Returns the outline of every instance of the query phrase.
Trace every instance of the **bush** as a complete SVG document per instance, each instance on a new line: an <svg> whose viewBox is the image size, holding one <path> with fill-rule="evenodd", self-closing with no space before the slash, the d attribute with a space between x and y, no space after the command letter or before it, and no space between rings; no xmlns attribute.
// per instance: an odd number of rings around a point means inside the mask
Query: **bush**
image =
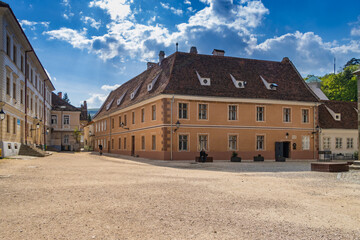
<svg viewBox="0 0 360 240"><path fill-rule="evenodd" d="M238 155L238 153L234 151L232 154L232 157L237 157Z"/></svg>
<svg viewBox="0 0 360 240"><path fill-rule="evenodd" d="M354 152L354 160L358 160L358 152L356 152L358 151Z"/></svg>

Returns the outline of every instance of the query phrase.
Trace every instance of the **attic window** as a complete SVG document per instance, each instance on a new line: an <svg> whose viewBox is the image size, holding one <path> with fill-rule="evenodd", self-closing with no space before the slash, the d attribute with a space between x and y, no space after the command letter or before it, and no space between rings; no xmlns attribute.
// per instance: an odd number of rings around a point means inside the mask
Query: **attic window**
<svg viewBox="0 0 360 240"><path fill-rule="evenodd" d="M341 121L341 114L337 113L335 115L335 120L337 121Z"/></svg>
<svg viewBox="0 0 360 240"><path fill-rule="evenodd" d="M153 88L161 73L161 72L158 74L157 75L152 81L152 82L147 85L147 91L150 92Z"/></svg>
<svg viewBox="0 0 360 240"><path fill-rule="evenodd" d="M245 85L248 83L245 81L240 81L235 79L231 73L230 75L232 80L236 88L245 88Z"/></svg>
<svg viewBox="0 0 360 240"><path fill-rule="evenodd" d="M335 121L341 121L341 113L336 113L331 109L325 105L325 106L328 111L332 116Z"/></svg>
<svg viewBox="0 0 360 240"><path fill-rule="evenodd" d="M114 97L106 106L106 110L109 110L114 100Z"/></svg>
<svg viewBox="0 0 360 240"><path fill-rule="evenodd" d="M268 83L261 75L260 77L263 82L265 86L268 90L277 90L278 85L275 83Z"/></svg>
<svg viewBox="0 0 360 240"><path fill-rule="evenodd" d="M205 78L201 77L197 71L196 72L197 76L201 85L204 86L210 86L210 78Z"/></svg>
<svg viewBox="0 0 360 240"><path fill-rule="evenodd" d="M141 85L141 84L134 90L136 91L132 92L130 97L132 101L134 99Z"/></svg>
<svg viewBox="0 0 360 240"><path fill-rule="evenodd" d="M117 106L119 106L124 98L127 92L126 90L125 93L122 94L117 100Z"/></svg>

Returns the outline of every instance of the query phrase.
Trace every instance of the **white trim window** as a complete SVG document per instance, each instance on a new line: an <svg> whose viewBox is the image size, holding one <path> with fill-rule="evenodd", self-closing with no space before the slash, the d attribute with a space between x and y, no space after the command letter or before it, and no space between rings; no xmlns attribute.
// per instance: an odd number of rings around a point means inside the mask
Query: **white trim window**
<svg viewBox="0 0 360 240"><path fill-rule="evenodd" d="M187 151L188 149L188 135L179 135L179 151Z"/></svg>
<svg viewBox="0 0 360 240"><path fill-rule="evenodd" d="M283 122L287 123L291 122L291 109L289 108L283 108Z"/></svg>
<svg viewBox="0 0 360 240"><path fill-rule="evenodd" d="M335 148L338 149L342 149L342 138L337 137L335 140Z"/></svg>
<svg viewBox="0 0 360 240"><path fill-rule="evenodd" d="M208 119L207 114L207 104L200 104L198 105L199 111L199 119L202 120L206 120Z"/></svg>
<svg viewBox="0 0 360 240"><path fill-rule="evenodd" d="M323 140L323 149L326 150L330 150L331 144L331 138L329 137L324 137Z"/></svg>
<svg viewBox="0 0 360 240"><path fill-rule="evenodd" d="M229 105L228 108L228 115L229 113L228 118L230 120L237 120L237 105Z"/></svg>
<svg viewBox="0 0 360 240"><path fill-rule="evenodd" d="M203 150L208 151L208 135L199 135L199 151Z"/></svg>
<svg viewBox="0 0 360 240"><path fill-rule="evenodd" d="M237 135L229 135L228 138L229 146L229 150L234 151L238 150L237 149Z"/></svg>
<svg viewBox="0 0 360 240"><path fill-rule="evenodd" d="M310 150L310 136L302 136L302 150Z"/></svg>
<svg viewBox="0 0 360 240"><path fill-rule="evenodd" d="M309 109L302 109L302 123L309 123Z"/></svg>
<svg viewBox="0 0 360 240"><path fill-rule="evenodd" d="M258 105L257 110L256 121L260 122L265 121L265 116L264 118L265 112L265 108L263 107L259 107Z"/></svg>
<svg viewBox="0 0 360 240"><path fill-rule="evenodd" d="M256 150L264 150L265 148L265 140L264 142L265 138L264 135L259 135L255 137L257 138L256 142Z"/></svg>
<svg viewBox="0 0 360 240"><path fill-rule="evenodd" d="M69 144L69 135L64 135L64 140L63 138L64 144Z"/></svg>
<svg viewBox="0 0 360 240"><path fill-rule="evenodd" d="M179 119L187 119L188 117L187 118L188 114L188 104L186 103L179 103Z"/></svg>
<svg viewBox="0 0 360 240"><path fill-rule="evenodd" d="M347 138L347 149L353 149L353 138Z"/></svg>
<svg viewBox="0 0 360 240"><path fill-rule="evenodd" d="M51 115L51 124L52 124L56 125L57 123L57 115Z"/></svg>
<svg viewBox="0 0 360 240"><path fill-rule="evenodd" d="M68 115L64 115L63 118L63 124L65 125L69 125L70 123L70 116Z"/></svg>

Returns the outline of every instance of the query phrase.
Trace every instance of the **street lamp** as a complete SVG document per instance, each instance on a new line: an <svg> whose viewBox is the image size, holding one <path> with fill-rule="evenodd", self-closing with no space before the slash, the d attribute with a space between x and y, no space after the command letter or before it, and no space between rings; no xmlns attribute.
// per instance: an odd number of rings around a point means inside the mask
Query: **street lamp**
<svg viewBox="0 0 360 240"><path fill-rule="evenodd" d="M174 124L176 125L176 129L174 129L174 133L175 132L179 129L181 122L180 124L179 120Z"/></svg>
<svg viewBox="0 0 360 240"><path fill-rule="evenodd" d="M5 118L5 113L2 108L0 111L0 120L4 120Z"/></svg>

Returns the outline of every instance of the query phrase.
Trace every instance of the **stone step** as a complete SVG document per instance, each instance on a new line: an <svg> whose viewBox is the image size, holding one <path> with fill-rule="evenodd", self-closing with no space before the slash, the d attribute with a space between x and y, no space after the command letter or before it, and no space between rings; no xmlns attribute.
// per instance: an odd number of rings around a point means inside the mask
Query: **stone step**
<svg viewBox="0 0 360 240"><path fill-rule="evenodd" d="M351 165L350 164L349 169L354 170L360 170L360 165Z"/></svg>
<svg viewBox="0 0 360 240"><path fill-rule="evenodd" d="M19 151L19 155L33 156L38 157L44 157L48 155L47 153L41 150L34 147L28 145L22 144Z"/></svg>

